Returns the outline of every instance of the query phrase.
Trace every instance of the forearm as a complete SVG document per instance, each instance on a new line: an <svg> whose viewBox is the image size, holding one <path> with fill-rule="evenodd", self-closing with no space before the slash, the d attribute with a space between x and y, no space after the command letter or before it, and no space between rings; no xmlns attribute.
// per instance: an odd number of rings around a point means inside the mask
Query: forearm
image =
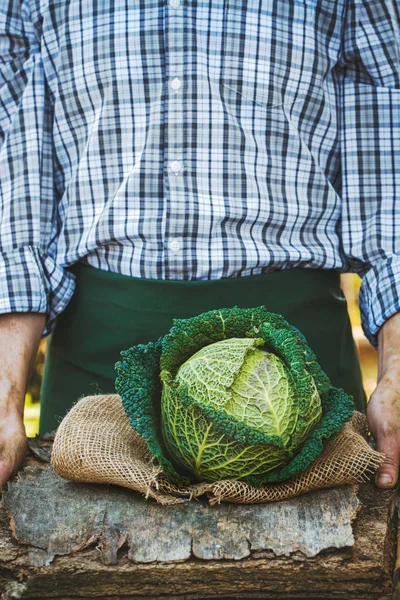
<svg viewBox="0 0 400 600"><path fill-rule="evenodd" d="M398 475L400 452L400 313L396 313L383 324L378 333L379 355L379 361L378 384L368 403L368 418L371 431L376 441L378 450L385 454L385 460L377 475L378 485L385 487L393 487L398 479Z"/></svg>
<svg viewBox="0 0 400 600"><path fill-rule="evenodd" d="M397 313L388 319L379 331L378 336L379 349L378 376L379 381L385 374L389 368L396 368L400 371L400 339L399 335L400 331L400 313Z"/></svg>
<svg viewBox="0 0 400 600"><path fill-rule="evenodd" d="M39 342L45 325L46 315L35 313L13 313L0 315L0 362L1 366L0 377L0 418L15 412L22 420L25 394L31 367L36 354Z"/></svg>

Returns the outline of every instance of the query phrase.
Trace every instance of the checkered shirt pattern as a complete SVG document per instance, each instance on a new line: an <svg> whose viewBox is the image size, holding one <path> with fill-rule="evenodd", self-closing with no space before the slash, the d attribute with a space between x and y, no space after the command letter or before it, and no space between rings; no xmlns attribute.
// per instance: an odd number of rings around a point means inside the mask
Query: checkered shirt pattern
<svg viewBox="0 0 400 600"><path fill-rule="evenodd" d="M298 267L357 272L362 276L360 302L364 331L375 346L377 330L400 306L400 9L397 0L50 0L0 0L0 312L35 312L48 313L47 334L74 292L74 277L66 268L77 261L132 277L175 280L203 280L239 277Z"/></svg>

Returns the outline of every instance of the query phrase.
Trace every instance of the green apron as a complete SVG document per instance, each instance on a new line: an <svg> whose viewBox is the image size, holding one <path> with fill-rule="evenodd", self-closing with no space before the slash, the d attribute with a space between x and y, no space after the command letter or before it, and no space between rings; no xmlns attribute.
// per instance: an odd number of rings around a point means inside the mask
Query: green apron
<svg viewBox="0 0 400 600"><path fill-rule="evenodd" d="M358 410L365 412L366 404L358 358L353 338L344 295L341 290L339 273L334 271L307 269L294 269L244 277L202 281L171 281L134 278L100 270L78 263L70 269L76 276L76 292L64 312L58 317L55 329L48 340L41 399L40 434L55 429L66 413L79 398L86 395L114 392L115 364L120 358L120 351L138 344L156 340L170 329L174 318L187 318L205 311L237 305L244 308L265 305L269 311L280 313L303 333L333 385L340 387L353 396Z"/></svg>

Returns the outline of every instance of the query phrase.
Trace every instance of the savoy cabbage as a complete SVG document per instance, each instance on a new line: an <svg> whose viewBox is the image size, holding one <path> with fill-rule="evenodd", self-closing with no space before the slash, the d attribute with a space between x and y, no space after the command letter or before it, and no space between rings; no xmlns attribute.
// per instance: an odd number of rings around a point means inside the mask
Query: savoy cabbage
<svg viewBox="0 0 400 600"><path fill-rule="evenodd" d="M117 373L116 386L131 424L144 439L166 474L178 485L196 481L215 481L223 479L238 479L257 486L270 481L280 481L305 469L323 450L322 440L339 431L355 410L352 400L343 390L333 387L301 333L279 315L269 312L263 307L245 309L235 308L211 311L188 319L177 319L168 334L156 342L136 346L121 353L123 360L116 365Z"/></svg>

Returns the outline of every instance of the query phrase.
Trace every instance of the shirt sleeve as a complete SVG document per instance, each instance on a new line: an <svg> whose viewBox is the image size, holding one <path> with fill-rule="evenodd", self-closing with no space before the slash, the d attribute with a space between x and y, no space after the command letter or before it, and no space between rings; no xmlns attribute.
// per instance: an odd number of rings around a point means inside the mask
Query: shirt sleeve
<svg viewBox="0 0 400 600"><path fill-rule="evenodd" d="M48 320L44 334L51 331L55 318L65 307L71 298L74 288L74 277L57 264L49 249L57 234L57 206L53 182L53 160L52 133L53 111L50 91L47 87L37 31L31 18L28 0L2 0L0 4L0 313L21 312L34 312L48 314Z"/></svg>
<svg viewBox="0 0 400 600"><path fill-rule="evenodd" d="M387 319L400 310L400 35L399 31L400 11L398 0L349 0L343 39L339 77L339 98L340 138L342 162L342 217L340 226L341 240L349 269L357 272L363 277L360 292L360 306L363 329L370 342L377 348L377 332Z"/></svg>

